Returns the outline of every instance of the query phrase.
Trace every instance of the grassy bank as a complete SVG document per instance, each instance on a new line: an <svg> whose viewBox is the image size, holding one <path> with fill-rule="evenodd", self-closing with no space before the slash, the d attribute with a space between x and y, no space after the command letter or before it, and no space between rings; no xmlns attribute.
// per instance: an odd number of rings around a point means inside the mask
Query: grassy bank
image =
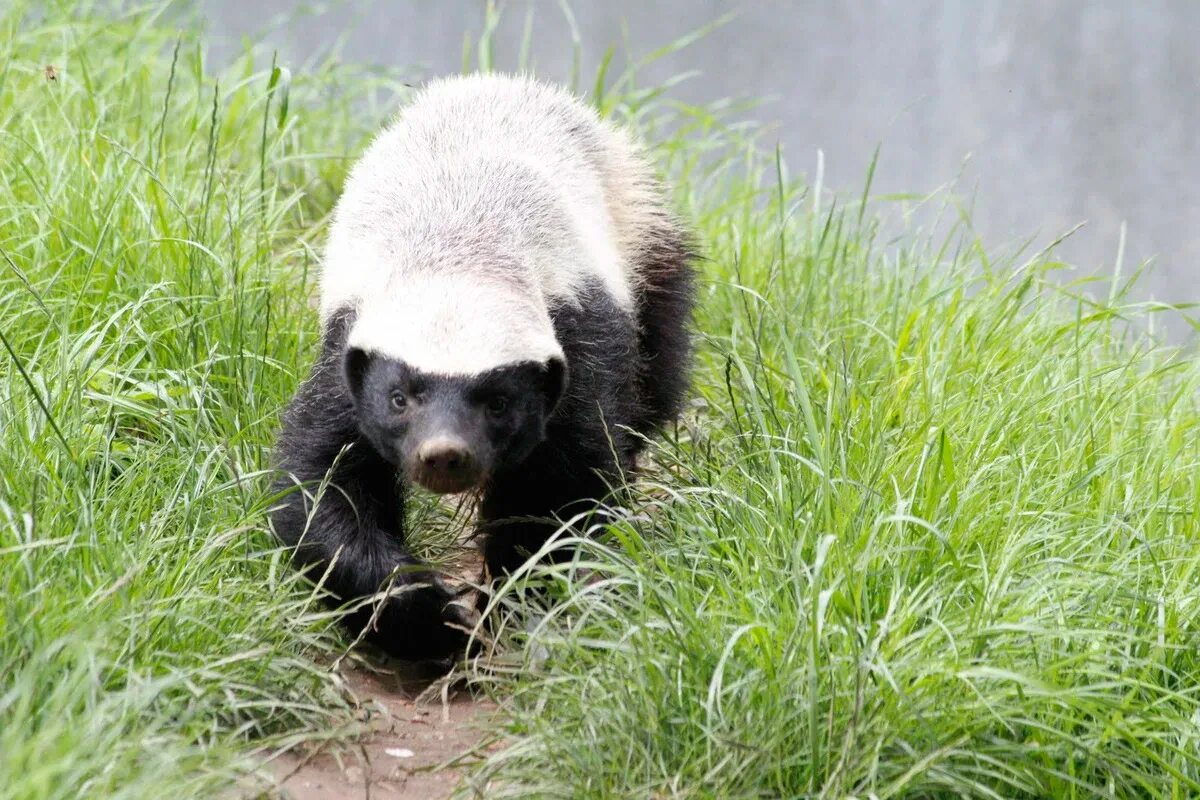
<svg viewBox="0 0 1200 800"><path fill-rule="evenodd" d="M876 207L822 197L700 109L677 109L610 76L599 103L650 131L675 130L658 152L705 247L696 402L628 503L581 557L587 570L562 570L564 602L531 636L470 674L503 703L505 743L470 779L490 795L993 797L1192 796L1200 792L1200 560L1200 369L1126 329L1145 314L1122 284L1089 300L1063 284L1052 256L990 256L964 228L879 242ZM341 731L351 716L321 657L343 646L266 535L265 457L281 410L314 353L317 321L308 301L324 222L350 158L403 90L346 68L282 72L244 58L215 75L193 34L181 36L162 14L23 4L0 11L0 625L0 798L208 796L254 766L253 749Z"/></svg>
<svg viewBox="0 0 1200 800"><path fill-rule="evenodd" d="M310 656L333 643L265 532L262 470L279 408L312 348L314 329L303 286L312 257L311 240L345 167L340 157L358 141L336 101L309 103L322 78L271 81L270 65L242 60L214 79L195 34L178 35L161 13L20 3L0 13L0 222L0 390L0 797L204 796L249 764L241 758L249 742L283 741L289 734L333 728L345 721L345 704Z"/></svg>

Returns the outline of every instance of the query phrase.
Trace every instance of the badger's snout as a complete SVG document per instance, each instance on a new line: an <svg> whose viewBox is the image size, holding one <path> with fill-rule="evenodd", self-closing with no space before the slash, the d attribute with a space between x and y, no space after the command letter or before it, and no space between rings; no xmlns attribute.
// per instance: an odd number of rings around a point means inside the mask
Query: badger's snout
<svg viewBox="0 0 1200 800"><path fill-rule="evenodd" d="M410 471L414 480L429 490L439 493L454 493L464 491L476 485L480 476L478 462L467 443L460 438L448 436L439 436L425 441L417 448Z"/></svg>

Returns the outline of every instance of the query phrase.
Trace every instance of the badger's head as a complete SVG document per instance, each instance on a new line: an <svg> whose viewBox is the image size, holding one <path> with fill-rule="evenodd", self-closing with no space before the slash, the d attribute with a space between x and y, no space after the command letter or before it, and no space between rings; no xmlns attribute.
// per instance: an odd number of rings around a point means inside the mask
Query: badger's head
<svg viewBox="0 0 1200 800"><path fill-rule="evenodd" d="M544 437L546 422L562 395L566 376L562 358L509 364L471 375L444 375L417 369L403 361L352 347L346 355L346 376L355 401L360 429L381 455L402 469L407 478L437 493L461 492L481 485L497 470L520 463Z"/></svg>
<svg viewBox="0 0 1200 800"><path fill-rule="evenodd" d="M403 302L365 302L352 328L344 361L345 378L355 405L359 429L382 456L399 467L408 479L438 494L460 492L483 486L498 471L519 465L544 438L547 422L563 395L568 379L565 361L545 307L519 294L486 291L486 287L439 284L433 293L406 286Z"/></svg>

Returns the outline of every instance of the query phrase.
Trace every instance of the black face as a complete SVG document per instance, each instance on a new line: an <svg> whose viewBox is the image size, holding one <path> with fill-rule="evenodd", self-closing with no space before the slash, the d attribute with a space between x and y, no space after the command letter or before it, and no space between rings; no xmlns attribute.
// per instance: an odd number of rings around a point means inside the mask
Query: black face
<svg viewBox="0 0 1200 800"><path fill-rule="evenodd" d="M567 383L564 363L557 358L545 363L526 362L502 367L478 375L453 377L422 372L408 367L404 362L351 348L346 355L346 378L356 405L359 428L382 456L403 469L407 478L437 493L459 492L481 486L498 470L521 463L544 437L546 420L555 408Z"/></svg>

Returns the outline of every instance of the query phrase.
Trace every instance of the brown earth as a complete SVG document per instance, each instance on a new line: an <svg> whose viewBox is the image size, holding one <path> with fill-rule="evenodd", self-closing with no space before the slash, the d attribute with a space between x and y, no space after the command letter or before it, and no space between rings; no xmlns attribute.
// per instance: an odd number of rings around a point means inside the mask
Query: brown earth
<svg viewBox="0 0 1200 800"><path fill-rule="evenodd" d="M413 667L400 671L379 672L361 663L341 668L349 690L357 697L366 716L366 730L357 742L327 744L282 754L269 765L277 785L268 795L289 800L394 800L402 797L430 800L449 797L458 784L464 767L477 759L490 743L486 724L495 705L463 689L432 682Z"/></svg>

